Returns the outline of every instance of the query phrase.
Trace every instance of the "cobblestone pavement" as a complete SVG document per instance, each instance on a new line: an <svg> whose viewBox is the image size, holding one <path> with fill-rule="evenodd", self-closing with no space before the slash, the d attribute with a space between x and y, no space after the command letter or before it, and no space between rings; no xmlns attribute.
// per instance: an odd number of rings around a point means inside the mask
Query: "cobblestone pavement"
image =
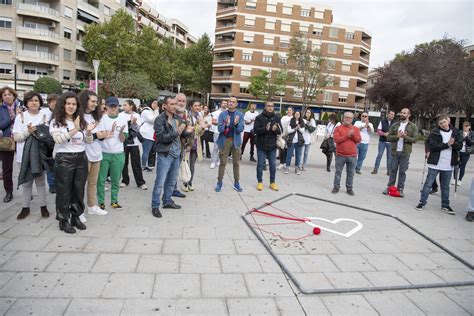
<svg viewBox="0 0 474 316"><path fill-rule="evenodd" d="M277 173L278 193L268 189L268 173L264 173L265 190L256 192L255 167L246 152L241 163L241 181L244 191L240 194L232 189L232 168L228 165L223 192L213 192L218 169L211 170L206 159L197 165L195 188L185 199L175 199L183 208L179 210L163 210L163 219L153 218L150 207L154 173L144 174L150 190L141 192L134 184L120 190L120 202L124 207L123 211L110 210L107 216L87 216L87 230L69 236L60 231L54 217L42 220L36 200L32 201L32 214L22 221L17 221L16 216L21 208L21 191L16 191L13 202L0 205L0 314L15 315L71 315L75 314L100 315L160 314L249 315L292 315L354 314L417 315L426 314L465 315L474 314L474 286L316 295L302 295L241 218L246 211L290 193L300 193L345 203L397 216L473 265L474 243L473 224L464 220L470 181L474 174L473 161L469 164L466 176L456 195L451 190L451 206L457 213L453 216L440 212L440 194L430 196L428 206L421 212L414 209L418 201L423 169L423 145L416 144L407 175L405 198L391 198L381 194L387 182L384 159L378 175L371 175L378 145L373 139L361 175L356 175L354 183L355 197L350 197L343 188L337 195L331 194L334 172L325 172L325 159L319 149L319 143L313 145L306 170L302 175ZM392 219L299 197L291 197L275 204L280 208L295 210L302 216L312 215L329 219L344 217L360 221L365 226L349 239L326 232L300 240L299 248L264 233L274 251L305 288L317 289L362 287L474 281L474 272L434 245ZM54 196L49 196L49 210L54 212ZM302 233L295 228L284 233Z"/></svg>

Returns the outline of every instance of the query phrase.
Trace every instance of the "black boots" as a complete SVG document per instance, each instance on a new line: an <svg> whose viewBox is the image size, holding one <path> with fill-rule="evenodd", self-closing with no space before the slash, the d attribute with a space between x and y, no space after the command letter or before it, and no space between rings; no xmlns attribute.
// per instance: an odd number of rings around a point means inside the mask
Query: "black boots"
<svg viewBox="0 0 474 316"><path fill-rule="evenodd" d="M47 206L41 206L41 214L43 218L48 218L50 215L49 210L48 212Z"/></svg>
<svg viewBox="0 0 474 316"><path fill-rule="evenodd" d="M13 194L11 193L7 193L3 200L4 203L8 203L12 201L13 197Z"/></svg>
<svg viewBox="0 0 474 316"><path fill-rule="evenodd" d="M71 219L71 226L75 227L80 230L85 230L86 228L86 226L80 221L79 217L76 216L72 216Z"/></svg>
<svg viewBox="0 0 474 316"><path fill-rule="evenodd" d="M76 231L71 225L69 222L70 221L61 221L60 220L59 225L60 230L66 232L64 233L72 234L76 233Z"/></svg>
<svg viewBox="0 0 474 316"><path fill-rule="evenodd" d="M17 216L17 220L21 220L27 217L30 213L30 208L28 207L23 207L21 211Z"/></svg>

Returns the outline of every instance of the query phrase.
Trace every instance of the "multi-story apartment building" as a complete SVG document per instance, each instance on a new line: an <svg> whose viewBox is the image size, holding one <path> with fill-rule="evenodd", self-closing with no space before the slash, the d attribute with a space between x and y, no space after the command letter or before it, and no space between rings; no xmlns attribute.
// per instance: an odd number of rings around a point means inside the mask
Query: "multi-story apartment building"
<svg viewBox="0 0 474 316"><path fill-rule="evenodd" d="M0 0L0 86L7 86L16 87L20 94L32 88L35 81L42 76L50 76L59 80L62 84L64 89L74 89L91 79L92 65L87 62L87 53L81 43L85 32L85 25L92 23L99 23L109 19L118 9L125 9L134 17L138 28L148 25L156 29L158 38L172 38L177 45L187 46L196 42L196 38L189 34L188 28L179 21L174 19L168 19L157 12L141 1L127 0L17 0Z"/></svg>
<svg viewBox="0 0 474 316"><path fill-rule="evenodd" d="M215 57L213 65L212 90L211 97L215 102L230 95L236 96L242 101L241 106L245 106L246 102L256 101L248 91L250 77L258 74L260 70L275 71L287 67L290 40L293 34L299 31L307 35L308 43L314 48L318 48L328 61L328 73L331 77L332 85L327 87L324 94L318 96L313 106L317 109L323 107L327 109L363 109L364 105L371 46L371 34L362 28L334 24L332 12L330 9L308 4L301 4L292 0L218 0L216 18ZM302 105L301 93L296 86L287 86L283 100L285 105Z"/></svg>

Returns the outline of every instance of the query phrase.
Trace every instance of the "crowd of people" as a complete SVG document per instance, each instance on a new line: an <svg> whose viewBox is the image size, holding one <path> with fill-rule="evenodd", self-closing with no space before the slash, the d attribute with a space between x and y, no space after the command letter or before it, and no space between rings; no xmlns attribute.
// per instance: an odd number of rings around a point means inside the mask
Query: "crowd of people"
<svg viewBox="0 0 474 316"><path fill-rule="evenodd" d="M198 101L187 102L186 96L182 93L159 100L152 100L139 109L131 99L121 103L114 95L102 100L92 91L84 90L77 95L72 92L48 96L46 107L40 94L30 91L24 94L23 106L18 100L16 91L6 86L0 90L2 101L0 115L2 176L5 191L4 204L13 200L13 168L15 160L19 169L18 186L22 186L23 206L16 219L22 220L29 215L34 182L38 194L41 216L48 217L46 182L51 194L56 194L56 218L62 231L70 233L86 229L86 214L106 215L106 183L110 182L110 209L120 211L120 189L130 185L129 161L137 188L147 190L143 172L156 172L152 193L151 206L153 217L162 217L162 209L181 209L173 198L186 198L185 192L195 191L196 163L206 157L210 159L210 169L218 168L215 192L222 192L226 164L231 161L233 169L233 189L240 193L244 189L240 183L240 162L248 145L251 162L256 162L256 190L264 190L263 171L269 169L269 188L277 192L276 169L281 169L288 175L293 164L296 176L306 171L311 145L315 143L317 123L310 107L301 111L289 107L283 116L275 112L274 102L266 102L260 114L254 104L250 104L245 114L238 109L238 101L234 96L222 101L218 109L212 112ZM418 127L410 121L411 113L407 107L400 111L398 122L392 110L374 129L367 112L360 113L360 119L355 119L353 112L345 112L340 123L332 113L325 128L325 137L320 147L327 159L326 171L331 172L332 161L335 156L335 171L332 193L339 194L343 168L346 168L346 193L354 196L354 175L361 174L371 138L375 135L379 135L378 152L371 174L377 174L385 151L389 180L383 194L391 195L395 189L398 197L404 197L405 180L413 145L418 139ZM437 126L430 133L426 142L426 159L428 171L416 210L423 210L430 194L437 192L436 176L440 174L441 211L455 215L449 203L450 183L460 186L473 146L474 137L469 121L464 122L462 131L454 129L447 116L440 115ZM465 218L472 222L474 213L469 212ZM7 147L14 141L15 148Z"/></svg>

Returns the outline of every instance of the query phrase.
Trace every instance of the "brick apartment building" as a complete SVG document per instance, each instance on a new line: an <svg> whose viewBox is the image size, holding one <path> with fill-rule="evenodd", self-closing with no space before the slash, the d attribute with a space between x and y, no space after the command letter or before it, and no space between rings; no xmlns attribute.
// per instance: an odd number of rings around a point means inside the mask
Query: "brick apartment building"
<svg viewBox="0 0 474 316"><path fill-rule="evenodd" d="M334 24L332 10L312 5L301 4L292 0L218 0L216 19L215 41L211 99L216 103L232 94L240 99L240 107L245 107L247 103L256 100L248 91L251 76L257 75L260 70L275 71L286 67L290 40L293 34L299 31L305 34L313 48L318 48L327 59L329 71L333 84L326 88L324 95L319 95L313 107L317 113L323 108L327 110L364 108L371 44L371 34L362 28ZM301 93L296 86L288 86L282 99L284 105L302 105ZM280 104L278 98L275 103Z"/></svg>
<svg viewBox="0 0 474 316"><path fill-rule="evenodd" d="M52 76L61 82L64 89L74 89L79 87L81 83L87 83L93 71L92 65L87 62L87 53L82 44L82 39L85 34L85 26L92 23L100 23L110 18L118 9L125 9L134 19L138 28L146 25L155 28L158 38L172 38L176 45L187 46L198 41L195 37L190 34L186 25L175 19L168 19L142 1L132 0L50 0L46 1L26 0L0 0L0 86L15 87L15 81L20 96L26 91L31 90L35 81L42 76ZM17 70L14 74L15 65Z"/></svg>

